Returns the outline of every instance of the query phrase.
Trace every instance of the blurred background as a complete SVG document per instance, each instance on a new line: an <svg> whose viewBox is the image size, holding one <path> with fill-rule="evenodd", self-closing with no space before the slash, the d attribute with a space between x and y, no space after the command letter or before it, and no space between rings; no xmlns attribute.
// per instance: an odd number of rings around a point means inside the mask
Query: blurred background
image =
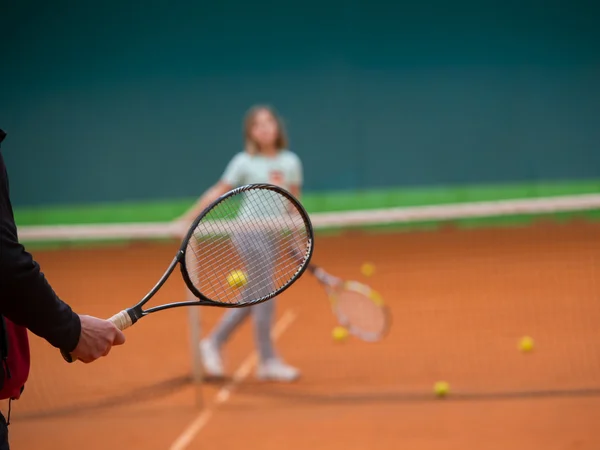
<svg viewBox="0 0 600 450"><path fill-rule="evenodd" d="M161 274L177 246L165 230L207 188L219 179L229 159L243 148L241 117L253 103L272 104L285 118L293 150L303 159L304 202L318 228L315 259L334 274L366 283L379 290L394 314L394 325L387 339L377 344L332 341L333 316L317 283L307 276L281 300L278 315L293 314L294 322L279 340L282 349L305 376L294 386L262 386L248 377L224 405L213 400L222 387L193 383L188 331L202 332L219 317L219 311L201 311L200 320L184 311L167 312L131 330L127 347L92 366L67 366L50 346L34 337L32 376L22 400L14 404L12 436L16 448L80 448L106 448L111 439L119 439L114 448L330 448L496 449L598 449L600 441L592 426L600 403L600 227L596 221L600 207L600 5L592 0L409 2L344 0L290 2L223 0L217 2L23 1L0 1L0 126L9 133L2 150L10 176L12 201L22 238L61 295L83 313L107 316L143 295ZM251 332L243 329L232 344L228 364L233 372L252 350ZM212 418L183 446L177 439L208 409ZM441 402L431 393L434 382L448 381L454 394ZM518 340L528 334L536 341L535 351L525 356L518 351ZM172 281L165 297L184 296L183 282ZM106 224L126 225L117 236L106 236ZM150 236L137 224L158 224ZM362 213L350 223L348 211ZM360 271L367 261L375 270Z"/></svg>

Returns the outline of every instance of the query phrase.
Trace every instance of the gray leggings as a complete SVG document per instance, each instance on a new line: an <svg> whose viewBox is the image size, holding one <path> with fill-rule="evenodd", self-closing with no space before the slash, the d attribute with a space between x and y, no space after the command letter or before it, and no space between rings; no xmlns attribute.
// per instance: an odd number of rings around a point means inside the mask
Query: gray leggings
<svg viewBox="0 0 600 450"><path fill-rule="evenodd" d="M277 253L276 241L264 233L244 233L233 236L233 242L244 262L248 278L248 282L242 294L244 298L256 298L270 293L273 289L273 283L272 276ZM271 328L275 306L275 299L267 301L250 307L229 309L224 315L212 333L210 337L217 346L223 345L231 335L248 317L252 312L255 326L255 339L261 362L277 358L271 335ZM271 267L264 266L269 263Z"/></svg>

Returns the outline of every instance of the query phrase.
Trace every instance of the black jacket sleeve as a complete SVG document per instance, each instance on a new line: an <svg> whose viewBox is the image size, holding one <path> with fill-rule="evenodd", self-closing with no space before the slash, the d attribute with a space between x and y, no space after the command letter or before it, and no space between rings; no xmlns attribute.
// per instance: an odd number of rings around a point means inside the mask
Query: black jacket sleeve
<svg viewBox="0 0 600 450"><path fill-rule="evenodd" d="M58 298L33 258L18 241L17 232L9 196L8 179L3 158L0 152L0 313L15 323L25 327L54 346L68 352L74 350L78 343L81 327L79 316L73 312L69 306Z"/></svg>

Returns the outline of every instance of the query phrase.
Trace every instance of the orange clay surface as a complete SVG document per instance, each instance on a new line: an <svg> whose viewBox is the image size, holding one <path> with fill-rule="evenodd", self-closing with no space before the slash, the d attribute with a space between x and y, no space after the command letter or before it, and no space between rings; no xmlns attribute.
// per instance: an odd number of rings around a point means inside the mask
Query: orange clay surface
<svg viewBox="0 0 600 450"><path fill-rule="evenodd" d="M600 450L600 224L571 223L567 224L539 224L524 228L425 231L396 233L356 233L318 237L314 260L336 275L365 282L379 290L394 314L393 328L384 342L367 344L351 338L342 344L331 339L331 330L335 323L322 289L308 274L278 300L277 317L295 318L277 340L278 348L284 359L302 369L303 380L291 385L260 384L252 375L237 381L223 402L214 403L224 384L206 384L198 388L190 382L191 360L188 342L188 311L182 308L147 317L127 332L127 345L113 350L109 357L91 365L64 363L58 352L36 337L32 337L32 375L21 400L13 403L11 441L13 450L169 449L187 429L188 449L335 450L373 449L448 450ZM156 243L41 252L34 252L53 286L78 312L106 317L136 302L156 282L174 254L177 244ZM232 374L253 352L251 322L242 326L225 349L226 365ZM153 302L178 301L184 296L184 284L176 272ZM213 325L223 311L203 307L201 322L204 332ZM451 385L450 395L444 400L434 398L433 384L442 379ZM517 343L523 335L533 336L535 348L531 354L520 354ZM372 278L361 276L360 264L372 260L377 270ZM200 392L205 408L195 406Z"/></svg>

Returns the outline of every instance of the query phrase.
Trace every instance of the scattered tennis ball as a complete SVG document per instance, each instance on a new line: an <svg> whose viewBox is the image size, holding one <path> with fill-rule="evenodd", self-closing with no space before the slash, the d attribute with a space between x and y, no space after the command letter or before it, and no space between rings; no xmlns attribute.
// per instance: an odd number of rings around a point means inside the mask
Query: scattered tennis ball
<svg viewBox="0 0 600 450"><path fill-rule="evenodd" d="M524 353L527 353L532 351L534 346L534 342L532 338L528 336L525 336L520 340L519 345L519 350Z"/></svg>
<svg viewBox="0 0 600 450"><path fill-rule="evenodd" d="M434 392L437 397L444 397L449 393L450 387L448 383L444 381L439 381L434 384Z"/></svg>
<svg viewBox="0 0 600 450"><path fill-rule="evenodd" d="M349 335L348 331L345 327L341 326L336 326L332 331L332 338L336 341L343 341L347 339Z"/></svg>
<svg viewBox="0 0 600 450"><path fill-rule="evenodd" d="M247 278L245 272L238 270L232 270L227 277L227 281L230 287L235 288L240 288L247 283Z"/></svg>
<svg viewBox="0 0 600 450"><path fill-rule="evenodd" d="M375 267L372 263L368 262L366 262L362 264L361 268L361 272L364 276L368 277L372 276L375 272Z"/></svg>

